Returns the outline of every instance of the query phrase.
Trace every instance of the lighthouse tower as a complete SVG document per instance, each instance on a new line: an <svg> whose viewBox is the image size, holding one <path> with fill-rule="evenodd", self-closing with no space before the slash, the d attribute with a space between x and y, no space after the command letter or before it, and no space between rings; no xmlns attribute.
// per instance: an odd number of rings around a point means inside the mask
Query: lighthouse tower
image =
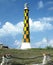
<svg viewBox="0 0 53 65"><path fill-rule="evenodd" d="M30 43L30 36L29 23L29 10L27 4L28 3L25 3L24 8L24 24L23 33L23 37L22 42L21 49L27 49L31 48Z"/></svg>

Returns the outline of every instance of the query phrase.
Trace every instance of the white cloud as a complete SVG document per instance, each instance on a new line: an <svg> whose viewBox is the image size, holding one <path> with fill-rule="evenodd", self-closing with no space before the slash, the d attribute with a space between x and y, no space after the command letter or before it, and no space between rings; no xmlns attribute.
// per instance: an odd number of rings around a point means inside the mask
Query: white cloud
<svg viewBox="0 0 53 65"><path fill-rule="evenodd" d="M53 1L49 1L45 4L48 5L50 5L50 7L48 7L48 10L53 10L53 6L51 6L53 3Z"/></svg>
<svg viewBox="0 0 53 65"><path fill-rule="evenodd" d="M53 25L48 22L42 22L42 20L40 21L41 20L37 21L33 21L32 19L28 20L30 21L30 27L31 31L40 31L53 29Z"/></svg>
<svg viewBox="0 0 53 65"><path fill-rule="evenodd" d="M19 33L22 33L23 29L23 22L22 21L20 22L15 25L11 24L13 23L7 22L1 27L3 28L0 28L0 36L3 36L8 34L15 35ZM46 30L50 30L53 29L53 25L49 22L45 22L43 21L42 23L42 19L48 21L52 21L53 19L51 18L52 19L48 18L42 18L41 20L35 21L33 21L30 17L29 21L30 25L30 31L33 32Z"/></svg>
<svg viewBox="0 0 53 65"><path fill-rule="evenodd" d="M1 23L0 21L0 25L1 27Z"/></svg>
<svg viewBox="0 0 53 65"><path fill-rule="evenodd" d="M53 10L53 7L49 7L51 8L48 8L48 10Z"/></svg>
<svg viewBox="0 0 53 65"><path fill-rule="evenodd" d="M0 44L3 44L1 41Z"/></svg>
<svg viewBox="0 0 53 65"><path fill-rule="evenodd" d="M38 9L45 7L44 6L44 5L43 1L39 1L38 4Z"/></svg>
<svg viewBox="0 0 53 65"><path fill-rule="evenodd" d="M47 10L48 9L49 10L53 10L53 7L51 6L49 7L48 5L52 5L53 3L53 1L49 1L44 3L42 0L38 2L38 8L36 9L44 8L42 7L48 6Z"/></svg>
<svg viewBox="0 0 53 65"><path fill-rule="evenodd" d="M15 40L14 45L19 45L21 43L17 40Z"/></svg>
<svg viewBox="0 0 53 65"><path fill-rule="evenodd" d="M17 0L12 0L10 1L15 2Z"/></svg>
<svg viewBox="0 0 53 65"><path fill-rule="evenodd" d="M19 48L20 48L21 44L22 43L17 40L15 40L14 45L15 47L16 45L16 49Z"/></svg>
<svg viewBox="0 0 53 65"><path fill-rule="evenodd" d="M44 38L40 41L35 43L35 47L44 47L42 48L49 46L53 47L53 39L51 40L46 39L48 38Z"/></svg>
<svg viewBox="0 0 53 65"><path fill-rule="evenodd" d="M42 17L44 18L39 18L40 21L45 22L53 22L53 17Z"/></svg>
<svg viewBox="0 0 53 65"><path fill-rule="evenodd" d="M53 1L48 1L47 4L53 4Z"/></svg>
<svg viewBox="0 0 53 65"><path fill-rule="evenodd" d="M43 38L42 42L44 42L44 43L49 41L45 38Z"/></svg>
<svg viewBox="0 0 53 65"><path fill-rule="evenodd" d="M7 22L2 26L4 27L0 28L0 36L10 34L14 35L22 32L23 24L23 22L17 23L19 24L13 25L12 23L8 22Z"/></svg>

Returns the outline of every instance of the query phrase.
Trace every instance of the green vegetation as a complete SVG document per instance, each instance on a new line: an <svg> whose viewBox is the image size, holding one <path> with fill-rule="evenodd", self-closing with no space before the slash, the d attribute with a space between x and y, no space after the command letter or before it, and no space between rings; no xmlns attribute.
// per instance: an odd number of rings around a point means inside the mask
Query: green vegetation
<svg viewBox="0 0 53 65"><path fill-rule="evenodd" d="M49 46L47 46L46 49L53 49L53 47Z"/></svg>
<svg viewBox="0 0 53 65"><path fill-rule="evenodd" d="M33 49L24 50L12 49L0 49L0 59L3 55L8 54L12 55L11 59L12 57L12 62L13 64L11 65L16 65L17 63L17 65L21 64L25 65L24 64L37 63L41 63L43 58L43 53L50 54L52 57L53 55L53 49L47 49L49 48L45 49L43 49L39 48L41 49L37 48L31 48ZM53 60L53 57L50 58ZM0 60L0 62L1 62L1 61Z"/></svg>

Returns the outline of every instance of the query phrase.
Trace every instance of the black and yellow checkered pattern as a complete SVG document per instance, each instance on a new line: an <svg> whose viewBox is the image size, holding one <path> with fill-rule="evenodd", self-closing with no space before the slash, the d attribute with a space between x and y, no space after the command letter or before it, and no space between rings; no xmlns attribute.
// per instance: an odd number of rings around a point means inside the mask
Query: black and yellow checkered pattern
<svg viewBox="0 0 53 65"><path fill-rule="evenodd" d="M30 37L29 26L29 15L28 17L29 10L28 9L24 9L24 24L23 35L23 42L30 42Z"/></svg>

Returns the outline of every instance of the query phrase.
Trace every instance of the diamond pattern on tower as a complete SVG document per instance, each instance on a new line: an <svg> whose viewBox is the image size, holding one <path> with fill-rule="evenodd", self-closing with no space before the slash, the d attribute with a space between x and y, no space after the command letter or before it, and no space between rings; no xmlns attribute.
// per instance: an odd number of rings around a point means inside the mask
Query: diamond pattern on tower
<svg viewBox="0 0 53 65"><path fill-rule="evenodd" d="M24 26L23 33L24 31L23 36L23 42L30 42L30 37L29 26L29 18L28 14L29 10L27 9L25 9L24 12Z"/></svg>

